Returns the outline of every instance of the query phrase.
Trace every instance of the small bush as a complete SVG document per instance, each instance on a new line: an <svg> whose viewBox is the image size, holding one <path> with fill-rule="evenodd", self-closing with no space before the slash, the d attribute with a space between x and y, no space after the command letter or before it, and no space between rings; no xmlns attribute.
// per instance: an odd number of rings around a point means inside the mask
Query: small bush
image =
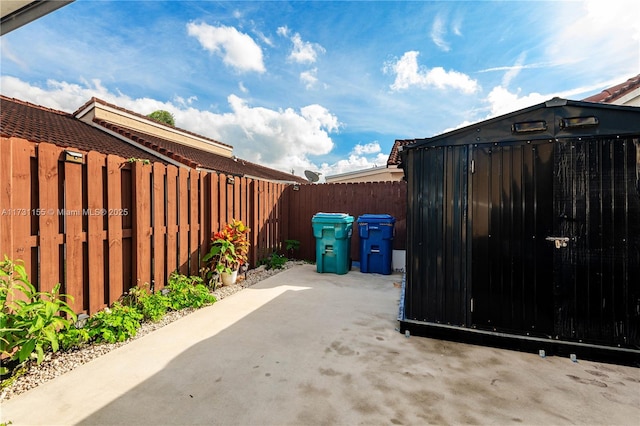
<svg viewBox="0 0 640 426"><path fill-rule="evenodd" d="M169 298L160 292L153 293L145 287L141 287L137 286L130 289L127 295L123 296L123 304L129 306L135 307L143 315L143 319L147 321L157 322L165 315L169 307Z"/></svg>
<svg viewBox="0 0 640 426"><path fill-rule="evenodd" d="M114 302L111 308L106 308L90 317L87 323L87 327L89 335L93 341L97 343L104 342L109 343L122 342L136 335L137 331L140 327L143 316L135 307L125 306L118 302Z"/></svg>
<svg viewBox="0 0 640 426"><path fill-rule="evenodd" d="M73 349L81 348L90 342L91 337L87 329L83 328L78 328L74 327L70 327L64 330L64 332L60 334L60 346L63 351L69 351Z"/></svg>
<svg viewBox="0 0 640 426"><path fill-rule="evenodd" d="M267 257L259 262L260 265L265 265L267 270L274 269L282 269L288 260L288 258L282 255L278 254L274 252Z"/></svg>
<svg viewBox="0 0 640 426"><path fill-rule="evenodd" d="M216 299L214 295L210 293L208 288L203 283L202 278L195 276L187 276L174 273L169 278L167 288L169 289L168 298L168 304L169 308L176 311L187 308L199 308L206 305L214 303Z"/></svg>
<svg viewBox="0 0 640 426"><path fill-rule="evenodd" d="M49 350L55 352L59 350L60 345L59 336L75 322L76 316L66 301L61 298L66 296L59 293L60 284L56 285L51 292L38 292L28 279L24 266L5 257L4 261L0 262L0 354L19 364L34 358L39 365L43 360L45 352ZM0 374L8 374L7 368L3 366L0 370Z"/></svg>

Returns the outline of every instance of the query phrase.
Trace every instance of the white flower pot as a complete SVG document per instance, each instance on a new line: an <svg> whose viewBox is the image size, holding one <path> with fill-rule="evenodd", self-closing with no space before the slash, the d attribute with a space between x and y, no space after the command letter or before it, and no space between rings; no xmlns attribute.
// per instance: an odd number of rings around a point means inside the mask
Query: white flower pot
<svg viewBox="0 0 640 426"><path fill-rule="evenodd" d="M222 272L221 275L222 284L226 286L229 286L235 284L236 280L237 280L238 270L236 270L231 273Z"/></svg>

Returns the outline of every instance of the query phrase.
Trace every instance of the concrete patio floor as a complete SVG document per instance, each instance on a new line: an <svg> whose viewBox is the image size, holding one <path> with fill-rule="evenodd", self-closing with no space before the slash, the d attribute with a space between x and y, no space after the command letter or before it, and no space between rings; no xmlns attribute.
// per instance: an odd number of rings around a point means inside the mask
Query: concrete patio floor
<svg viewBox="0 0 640 426"><path fill-rule="evenodd" d="M200 424L240 425L477 424L640 424L640 368L553 357L416 337L407 338L395 330L400 290L401 275L364 274L354 270L345 275L317 274L312 264L294 267L153 332L22 395L2 403L1 421L21 425L119 424L134 425L177 425Z"/></svg>

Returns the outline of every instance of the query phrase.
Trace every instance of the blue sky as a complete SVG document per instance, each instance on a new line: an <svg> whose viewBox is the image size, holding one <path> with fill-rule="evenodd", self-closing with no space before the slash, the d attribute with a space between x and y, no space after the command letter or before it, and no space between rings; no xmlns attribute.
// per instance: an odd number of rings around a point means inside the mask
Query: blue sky
<svg viewBox="0 0 640 426"><path fill-rule="evenodd" d="M327 175L384 165L395 139L428 137L462 126L542 102L556 96L579 100L640 73L640 9L633 1L501 1L321 2L176 1L77 1L1 37L1 94L72 113L93 96L145 115L160 108L174 113L177 126L234 146L234 153L242 158L302 176L306 168Z"/></svg>

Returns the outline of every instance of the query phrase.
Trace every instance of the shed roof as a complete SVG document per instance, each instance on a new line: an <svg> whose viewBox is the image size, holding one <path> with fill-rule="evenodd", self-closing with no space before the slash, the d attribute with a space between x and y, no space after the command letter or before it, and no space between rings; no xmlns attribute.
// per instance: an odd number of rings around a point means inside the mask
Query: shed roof
<svg viewBox="0 0 640 426"><path fill-rule="evenodd" d="M498 143L533 140L554 140L558 138L640 134L640 108L636 107L568 100L559 98L554 98L546 102L432 137L423 139L416 139L414 144L407 145L404 149L410 149L427 146L438 146Z"/></svg>

